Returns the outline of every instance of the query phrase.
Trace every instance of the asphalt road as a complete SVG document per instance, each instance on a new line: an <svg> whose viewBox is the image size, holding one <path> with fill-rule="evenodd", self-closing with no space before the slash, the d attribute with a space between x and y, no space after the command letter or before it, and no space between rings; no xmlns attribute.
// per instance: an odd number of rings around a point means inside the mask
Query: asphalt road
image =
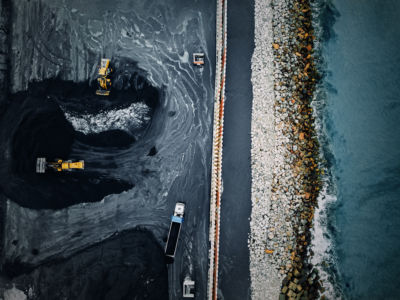
<svg viewBox="0 0 400 300"><path fill-rule="evenodd" d="M226 95L224 129L223 167L222 171L223 183L223 189L221 209L220 257L219 276L219 288L224 299L250 299L249 253L247 243L249 228L249 220L251 208L251 171L250 152L251 140L250 136L251 122L252 93L251 76L251 57L254 46L254 1L228 0L228 42L226 84Z"/></svg>

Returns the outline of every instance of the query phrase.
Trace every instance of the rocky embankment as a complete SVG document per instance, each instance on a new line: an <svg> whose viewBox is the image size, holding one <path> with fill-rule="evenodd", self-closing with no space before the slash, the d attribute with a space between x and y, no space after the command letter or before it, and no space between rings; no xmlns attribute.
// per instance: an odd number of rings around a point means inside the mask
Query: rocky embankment
<svg viewBox="0 0 400 300"><path fill-rule="evenodd" d="M252 203L251 232L249 240L251 267L252 299L313 299L318 297L320 286L318 274L309 263L310 230L320 187L318 160L318 143L314 129L311 104L318 76L313 59L313 49L314 39L309 1L289 0L256 1L255 10L255 49L252 62L253 104L252 131Z"/></svg>

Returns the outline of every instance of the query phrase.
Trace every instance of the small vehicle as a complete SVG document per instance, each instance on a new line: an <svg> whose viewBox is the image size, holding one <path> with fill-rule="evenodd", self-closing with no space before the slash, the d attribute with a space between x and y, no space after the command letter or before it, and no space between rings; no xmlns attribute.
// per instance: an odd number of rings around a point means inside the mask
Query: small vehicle
<svg viewBox="0 0 400 300"><path fill-rule="evenodd" d="M195 282L192 280L191 280L189 276L186 276L183 282L183 298L194 298L195 294Z"/></svg>
<svg viewBox="0 0 400 300"><path fill-rule="evenodd" d="M110 66L110 59L104 58L103 59L102 57L100 66L98 70L98 76L97 80L98 84L98 89L96 90L96 94L99 95L106 96L110 95L111 84L111 80L110 75L111 77L112 70Z"/></svg>
<svg viewBox="0 0 400 300"><path fill-rule="evenodd" d="M202 67L204 64L204 53L193 53L193 64L197 66Z"/></svg>
<svg viewBox="0 0 400 300"><path fill-rule="evenodd" d="M170 229L169 230L167 242L165 248L165 254L168 258L172 259L174 258L180 233L182 222L183 224L185 208L185 204L181 202L176 202L174 213L171 219Z"/></svg>
<svg viewBox="0 0 400 300"><path fill-rule="evenodd" d="M48 162L47 163L46 158L37 158L36 165L36 173L45 173L46 169L53 169L53 170L58 172L67 171L71 171L75 169L79 169L83 170L84 168L84 162L82 159L81 161L73 162L70 160L64 161L60 159L59 159L55 162Z"/></svg>

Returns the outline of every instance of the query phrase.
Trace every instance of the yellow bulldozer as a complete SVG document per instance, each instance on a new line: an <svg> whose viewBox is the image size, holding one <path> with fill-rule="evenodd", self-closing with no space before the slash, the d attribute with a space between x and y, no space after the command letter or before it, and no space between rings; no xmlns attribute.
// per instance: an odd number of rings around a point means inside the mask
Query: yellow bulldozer
<svg viewBox="0 0 400 300"><path fill-rule="evenodd" d="M111 80L110 75L111 77L112 70L110 66L110 59L104 58L102 58L101 61L100 66L98 70L98 76L97 80L98 84L98 88L96 91L96 95L106 96L110 95L111 84Z"/></svg>
<svg viewBox="0 0 400 300"><path fill-rule="evenodd" d="M45 173L46 169L52 169L58 172L67 171L71 171L75 169L82 170L84 169L84 161L82 160L74 162L70 160L64 161L62 159L58 159L54 162L48 162L47 163L46 158L37 158L36 167L36 173Z"/></svg>

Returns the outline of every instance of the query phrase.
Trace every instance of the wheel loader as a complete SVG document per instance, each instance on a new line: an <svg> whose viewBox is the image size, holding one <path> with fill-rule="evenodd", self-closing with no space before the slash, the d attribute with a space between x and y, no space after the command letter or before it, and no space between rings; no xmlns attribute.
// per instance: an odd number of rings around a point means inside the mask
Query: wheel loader
<svg viewBox="0 0 400 300"><path fill-rule="evenodd" d="M106 96L110 95L111 84L111 80L110 75L111 77L112 70L110 66L110 59L104 58L102 58L101 61L100 66L98 70L98 76L97 80L98 84L98 88L96 91L96 95Z"/></svg>
<svg viewBox="0 0 400 300"><path fill-rule="evenodd" d="M52 169L58 172L67 171L71 171L75 169L79 169L83 170L84 168L84 161L82 160L74 162L70 160L63 161L62 159L58 159L54 162L48 162L47 163L46 158L37 158L36 167L36 173L45 173L46 169Z"/></svg>

